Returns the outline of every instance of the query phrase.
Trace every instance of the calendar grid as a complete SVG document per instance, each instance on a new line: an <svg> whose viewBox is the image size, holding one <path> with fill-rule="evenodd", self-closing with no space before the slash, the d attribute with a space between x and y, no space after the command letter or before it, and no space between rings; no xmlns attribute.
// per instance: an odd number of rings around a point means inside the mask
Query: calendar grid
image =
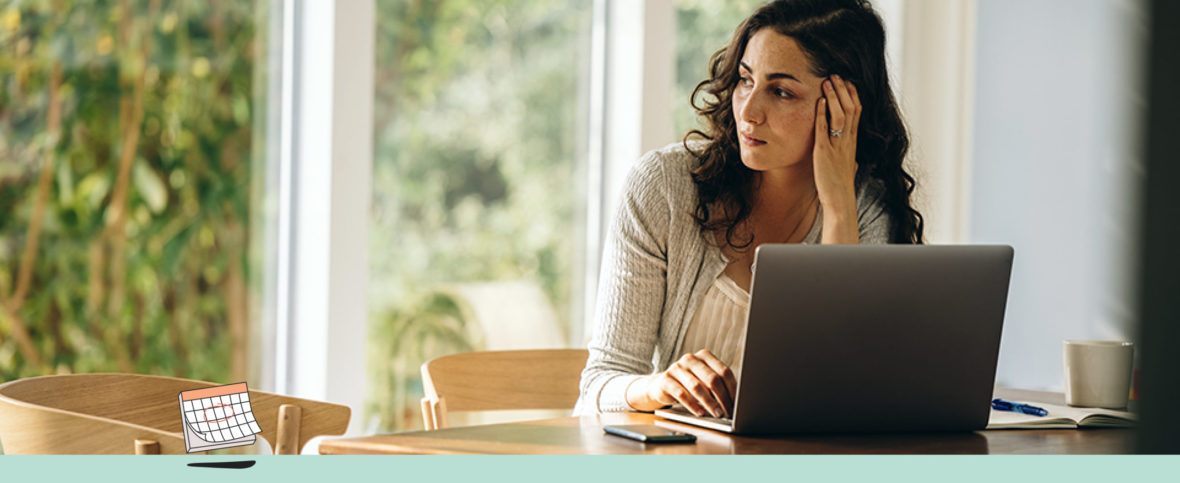
<svg viewBox="0 0 1180 483"><path fill-rule="evenodd" d="M254 444L255 436L262 431L253 413L245 383L238 383L195 390L180 392L180 407L185 428L186 446L190 452L207 449L212 445L220 447ZM201 441L189 442L190 434Z"/></svg>

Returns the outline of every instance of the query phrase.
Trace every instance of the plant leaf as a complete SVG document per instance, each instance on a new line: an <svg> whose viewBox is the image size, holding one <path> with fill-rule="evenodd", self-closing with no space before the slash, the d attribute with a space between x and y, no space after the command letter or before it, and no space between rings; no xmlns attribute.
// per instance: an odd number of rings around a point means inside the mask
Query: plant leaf
<svg viewBox="0 0 1180 483"><path fill-rule="evenodd" d="M133 170L133 182L136 189L140 195L145 201L149 208L154 214L158 214L166 207L167 201L167 191L162 180L147 164L142 158L137 158Z"/></svg>
<svg viewBox="0 0 1180 483"><path fill-rule="evenodd" d="M85 176L78 186L77 193L78 198L85 198L89 206L93 209L97 209L106 195L110 187L110 183L108 179L108 174L104 172L95 172Z"/></svg>

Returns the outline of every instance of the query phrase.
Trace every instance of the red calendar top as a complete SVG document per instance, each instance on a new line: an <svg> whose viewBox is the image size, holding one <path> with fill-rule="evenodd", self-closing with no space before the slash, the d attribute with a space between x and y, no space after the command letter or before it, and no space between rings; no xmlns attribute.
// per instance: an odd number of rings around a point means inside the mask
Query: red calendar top
<svg viewBox="0 0 1180 483"><path fill-rule="evenodd" d="M182 401L187 401L207 398L248 392L246 383L237 383L226 385L206 388L181 392L180 395Z"/></svg>

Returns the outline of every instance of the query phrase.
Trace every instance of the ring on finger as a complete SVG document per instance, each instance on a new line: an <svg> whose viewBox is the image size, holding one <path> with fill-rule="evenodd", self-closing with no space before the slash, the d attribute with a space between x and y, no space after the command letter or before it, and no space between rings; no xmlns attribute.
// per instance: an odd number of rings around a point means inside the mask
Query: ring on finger
<svg viewBox="0 0 1180 483"><path fill-rule="evenodd" d="M835 138L841 137L840 136L844 133L843 129L829 129L829 133L830 137Z"/></svg>

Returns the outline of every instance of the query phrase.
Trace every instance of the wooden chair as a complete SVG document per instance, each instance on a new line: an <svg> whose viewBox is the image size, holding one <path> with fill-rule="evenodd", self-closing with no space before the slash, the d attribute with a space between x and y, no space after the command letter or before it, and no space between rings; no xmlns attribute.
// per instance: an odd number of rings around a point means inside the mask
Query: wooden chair
<svg viewBox="0 0 1180 483"><path fill-rule="evenodd" d="M552 350L521 350L470 352L439 357L423 364L421 368L425 396L421 402L424 425L427 430L448 428L448 411L481 411L519 409L573 409L579 394L579 379L588 357L588 351L583 349L556 349Z"/></svg>
<svg viewBox="0 0 1180 483"><path fill-rule="evenodd" d="M219 384L168 377L130 374L81 374L35 377L13 381L0 385L0 444L5 454L186 454L179 405L179 392L215 386ZM291 397L250 389L251 406L264 438L273 446L276 454L298 454L307 441L318 435L341 435L346 431L351 412L347 406Z"/></svg>

